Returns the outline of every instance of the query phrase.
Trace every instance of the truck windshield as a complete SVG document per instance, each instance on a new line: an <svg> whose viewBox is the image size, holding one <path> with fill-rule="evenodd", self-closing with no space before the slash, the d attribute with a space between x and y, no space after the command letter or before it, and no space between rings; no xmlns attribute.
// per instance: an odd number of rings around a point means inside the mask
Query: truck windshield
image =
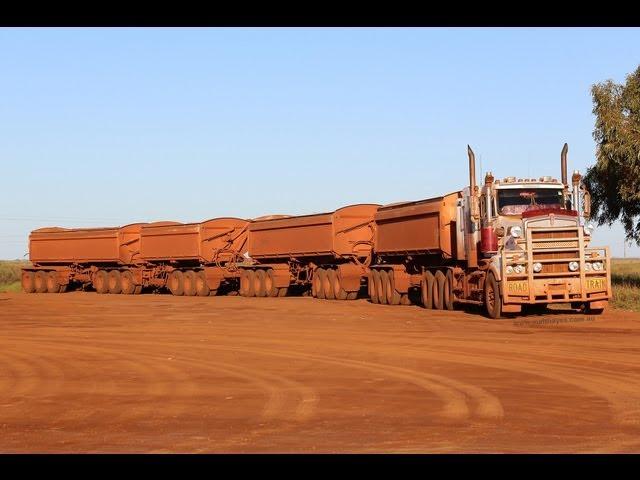
<svg viewBox="0 0 640 480"><path fill-rule="evenodd" d="M500 215L519 215L526 211L536 209L554 207L563 208L562 201L562 189L547 189L523 188L521 189L509 189L499 190L497 193L498 210Z"/></svg>

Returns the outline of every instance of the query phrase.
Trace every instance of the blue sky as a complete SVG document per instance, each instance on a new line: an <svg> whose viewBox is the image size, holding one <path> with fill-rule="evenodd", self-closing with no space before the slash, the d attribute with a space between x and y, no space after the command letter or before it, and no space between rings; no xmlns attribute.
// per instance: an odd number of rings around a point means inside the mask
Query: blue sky
<svg viewBox="0 0 640 480"><path fill-rule="evenodd" d="M474 148L484 171L491 170L497 177L559 175L559 154L564 142L569 142L569 169L583 171L594 162L593 120L590 85L608 79L620 82L640 64L640 29L492 29L441 28L383 29L230 29L4 29L0 29L0 156L3 183L0 192L0 258L20 258L26 253L29 230L54 225L67 227L113 225L156 220L198 221L219 216L252 217L274 213L301 214L325 211L358 202L386 203L431 197L462 188L467 180L466 143ZM623 255L622 227L600 227L595 234L596 243L611 245L614 255ZM640 249L634 246L627 254L640 256Z"/></svg>

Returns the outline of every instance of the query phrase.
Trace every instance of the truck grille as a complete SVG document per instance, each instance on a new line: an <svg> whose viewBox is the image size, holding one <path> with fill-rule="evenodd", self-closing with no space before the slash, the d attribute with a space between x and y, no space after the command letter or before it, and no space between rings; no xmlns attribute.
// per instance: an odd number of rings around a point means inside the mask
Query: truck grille
<svg viewBox="0 0 640 480"><path fill-rule="evenodd" d="M569 273L568 262L568 258L579 258L579 250L578 231L574 226L565 230L543 231L529 230L532 242L532 257L534 262L540 261L543 265L543 273ZM545 251L549 249L560 249L563 251ZM553 262L554 258L559 261Z"/></svg>

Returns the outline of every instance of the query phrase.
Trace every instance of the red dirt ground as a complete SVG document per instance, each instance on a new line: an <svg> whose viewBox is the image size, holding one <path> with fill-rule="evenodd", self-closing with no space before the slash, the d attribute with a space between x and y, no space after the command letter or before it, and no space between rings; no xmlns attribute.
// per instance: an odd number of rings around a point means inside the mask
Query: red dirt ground
<svg viewBox="0 0 640 480"><path fill-rule="evenodd" d="M372 305L366 301L325 301L308 298L175 297L168 295L117 296L77 292L65 294L0 294L0 452L640 452L640 314L611 310L596 318L565 311L492 321L473 311L427 311L418 307Z"/></svg>

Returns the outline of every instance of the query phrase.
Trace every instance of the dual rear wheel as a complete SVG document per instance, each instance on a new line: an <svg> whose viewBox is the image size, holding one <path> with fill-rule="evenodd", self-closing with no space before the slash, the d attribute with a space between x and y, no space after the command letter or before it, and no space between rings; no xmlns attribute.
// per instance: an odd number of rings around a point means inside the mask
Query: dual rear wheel
<svg viewBox="0 0 640 480"><path fill-rule="evenodd" d="M133 273L128 270L104 270L100 269L94 275L92 284L98 294L139 294L142 289L142 285L136 285Z"/></svg>
<svg viewBox="0 0 640 480"><path fill-rule="evenodd" d="M438 270L434 273L430 271L423 272L421 282L420 291L422 304L426 309L454 310L454 295L453 290L454 286L452 269L444 269Z"/></svg>
<svg viewBox="0 0 640 480"><path fill-rule="evenodd" d="M396 290L395 274L392 269L372 269L369 276L369 292L372 303L395 305L406 304L410 303L407 293L403 294Z"/></svg>
<svg viewBox="0 0 640 480"><path fill-rule="evenodd" d="M240 295L247 297L284 297L288 292L288 287L276 287L275 275L273 269L268 269L258 269L252 270L248 269L242 270L240 277Z"/></svg>
<svg viewBox="0 0 640 480"><path fill-rule="evenodd" d="M323 268L319 267L314 270L312 282L312 296L316 298L334 300L354 300L357 296L358 291L348 291L343 287L339 272L334 268Z"/></svg>

